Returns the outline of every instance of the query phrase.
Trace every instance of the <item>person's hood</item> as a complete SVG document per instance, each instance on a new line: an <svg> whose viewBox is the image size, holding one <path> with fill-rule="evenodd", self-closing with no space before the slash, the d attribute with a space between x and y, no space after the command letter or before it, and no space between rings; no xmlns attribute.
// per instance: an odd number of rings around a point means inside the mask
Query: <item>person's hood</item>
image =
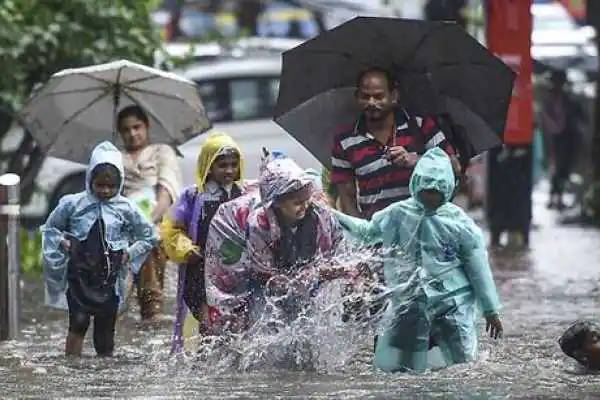
<svg viewBox="0 0 600 400"><path fill-rule="evenodd" d="M219 132L215 132L210 134L202 146L197 162L196 183L200 191L206 191L206 185L211 166L218 157L223 154L229 149L234 149L239 154L240 168L240 175L236 181L236 183L240 188L243 180L242 174L244 167L244 160L243 155L237 143L230 136L225 133Z"/></svg>
<svg viewBox="0 0 600 400"><path fill-rule="evenodd" d="M118 169L120 177L120 181L118 193L121 193L124 183L124 170L121 152L110 142L104 141L97 145L92 152L86 172L86 189L87 193L95 198L91 186L91 174L93 170L97 165L106 163L113 165Z"/></svg>
<svg viewBox="0 0 600 400"><path fill-rule="evenodd" d="M441 149L436 147L429 150L420 158L415 167L410 180L409 186L412 197L421 205L418 195L420 191L428 189L434 189L442 193L446 202L450 201L454 192L455 186L455 178L450 157Z"/></svg>
<svg viewBox="0 0 600 400"><path fill-rule="evenodd" d="M260 166L259 189L262 203L264 207L270 207L277 198L285 194L299 190L309 185L312 189L315 180L305 171L297 165L295 161L279 153L274 153L264 158Z"/></svg>

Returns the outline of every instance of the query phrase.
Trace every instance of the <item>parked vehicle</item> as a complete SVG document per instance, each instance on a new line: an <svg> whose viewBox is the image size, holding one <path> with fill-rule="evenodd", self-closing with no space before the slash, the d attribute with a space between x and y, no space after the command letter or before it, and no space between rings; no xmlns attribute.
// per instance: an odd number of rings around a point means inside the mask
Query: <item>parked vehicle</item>
<svg viewBox="0 0 600 400"><path fill-rule="evenodd" d="M542 61L547 59L560 58L576 58L583 59L589 57L597 58L597 51L594 43L595 39L595 32L593 28L589 26L579 26L568 12L563 5L557 2L549 2L537 3L531 5L533 20L532 43L531 53L534 59Z"/></svg>
<svg viewBox="0 0 600 400"><path fill-rule="evenodd" d="M281 128L271 120L277 100L281 67L281 59L278 55L270 57L253 57L241 59L223 59L190 67L180 72L183 76L196 82L210 118L215 124L214 129L227 132L239 143L246 157L246 177L253 178L257 176L262 147L281 150L293 158L303 167L320 169L320 163L301 145ZM184 181L193 182L196 155L206 136L202 135L179 147L183 155L182 166L184 173Z"/></svg>

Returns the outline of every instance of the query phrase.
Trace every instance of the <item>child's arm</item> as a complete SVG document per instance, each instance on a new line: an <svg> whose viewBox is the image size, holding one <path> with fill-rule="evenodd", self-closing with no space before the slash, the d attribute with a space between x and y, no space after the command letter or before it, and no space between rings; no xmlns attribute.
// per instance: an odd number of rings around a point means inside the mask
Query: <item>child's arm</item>
<svg viewBox="0 0 600 400"><path fill-rule="evenodd" d="M42 252L44 264L46 268L63 268L68 258L68 238L64 235L68 228L68 220L72 208L72 204L69 197L63 197L59 202L58 206L51 212L47 219L45 224L41 227L42 237Z"/></svg>
<svg viewBox="0 0 600 400"><path fill-rule="evenodd" d="M382 239L382 235L380 222L381 222L384 210L376 213L370 221L350 216L336 210L332 210L335 216L343 228L353 236L354 238L367 245L379 243Z"/></svg>
<svg viewBox="0 0 600 400"><path fill-rule="evenodd" d="M192 240L187 233L187 226L191 222L196 192L195 189L187 188L165 216L160 226L160 235L163 247L168 258L173 261L179 263L187 262L190 255L199 253L199 248L195 246Z"/></svg>
<svg viewBox="0 0 600 400"><path fill-rule="evenodd" d="M483 235L480 229L476 226L474 222L470 221L467 231L467 236L462 242L463 250L464 270L474 290L476 297L479 302L483 312L486 317L497 316L501 306L498 296L496 286L492 274Z"/></svg>
<svg viewBox="0 0 600 400"><path fill-rule="evenodd" d="M127 258L130 264L130 267L133 273L138 273L143 263L152 249L158 244L158 236L154 227L154 226L149 223L138 206L131 202L132 210L129 216L127 223L131 238L133 242L127 250Z"/></svg>

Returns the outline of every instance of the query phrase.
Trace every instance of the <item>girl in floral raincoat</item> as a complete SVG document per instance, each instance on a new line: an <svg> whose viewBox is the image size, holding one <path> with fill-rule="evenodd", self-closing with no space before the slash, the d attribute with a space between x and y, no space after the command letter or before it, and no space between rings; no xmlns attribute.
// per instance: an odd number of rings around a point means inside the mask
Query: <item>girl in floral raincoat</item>
<svg viewBox="0 0 600 400"><path fill-rule="evenodd" d="M222 206L211 223L206 251L207 258L206 265L207 291L211 324L215 333L221 333L227 330L237 332L247 329L260 312L266 285L275 289L284 289L291 280L300 284L299 292L307 294L316 282L311 277L316 270L312 267L316 259L323 259L332 254L343 239L342 229L327 206L324 194L316 185L319 177L301 169L292 159L279 155L270 155L262 162L259 183L259 194L251 193ZM334 271L328 268L322 270L320 276L322 280L334 278L345 273L342 269Z"/></svg>

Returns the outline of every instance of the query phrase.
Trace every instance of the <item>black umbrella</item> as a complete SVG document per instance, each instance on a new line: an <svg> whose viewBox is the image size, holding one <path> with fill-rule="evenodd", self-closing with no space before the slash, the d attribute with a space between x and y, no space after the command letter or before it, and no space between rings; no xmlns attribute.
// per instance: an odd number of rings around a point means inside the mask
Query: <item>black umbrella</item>
<svg viewBox="0 0 600 400"><path fill-rule="evenodd" d="M359 115L353 97L357 76L368 67L379 67L390 71L401 87L401 104L416 114L444 116L457 128L453 134L470 156L501 144L515 73L461 28L453 23L367 17L358 17L283 53L283 68L275 121L291 134L320 160L326 166L330 166L330 144L338 126L351 124Z"/></svg>

